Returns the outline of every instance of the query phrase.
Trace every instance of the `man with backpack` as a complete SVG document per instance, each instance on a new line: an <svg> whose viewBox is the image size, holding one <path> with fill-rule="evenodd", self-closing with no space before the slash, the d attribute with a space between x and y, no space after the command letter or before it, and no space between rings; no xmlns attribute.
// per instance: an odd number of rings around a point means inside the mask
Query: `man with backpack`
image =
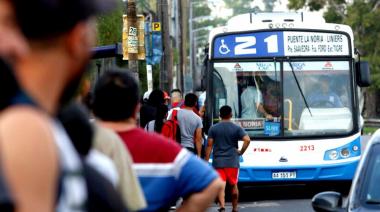
<svg viewBox="0 0 380 212"><path fill-rule="evenodd" d="M177 114L177 118L181 134L181 145L185 148L197 155L199 157L201 157L202 145L202 130L203 126L201 118L193 111L197 106L198 98L194 93L190 93L185 96L184 109L178 110Z"/></svg>
<svg viewBox="0 0 380 212"><path fill-rule="evenodd" d="M208 135L208 144L207 144L205 160L209 160L212 148L213 148L213 160L212 164L219 174L223 181L227 181L231 186L231 195L233 210L231 211L237 211L238 197L238 189L237 185L238 181L239 165L239 157L244 154L250 143L250 138L244 130L244 129L231 122L232 114L232 108L226 105L220 108L220 113L221 121L210 128ZM225 211L225 189L226 183L224 183L224 188L220 192L218 196L218 200L220 204L220 208L219 211ZM240 150L238 148L238 140L243 140L244 144Z"/></svg>
<svg viewBox="0 0 380 212"><path fill-rule="evenodd" d="M162 128L160 132L162 135L170 139L175 141L180 144L181 144L181 133L177 116L179 109L173 109L171 115L171 117L163 123Z"/></svg>

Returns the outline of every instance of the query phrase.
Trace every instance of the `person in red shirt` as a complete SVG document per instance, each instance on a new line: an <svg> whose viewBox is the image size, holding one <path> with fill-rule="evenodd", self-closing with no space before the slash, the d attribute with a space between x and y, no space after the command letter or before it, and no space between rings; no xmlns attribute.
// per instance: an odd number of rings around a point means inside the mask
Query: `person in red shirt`
<svg viewBox="0 0 380 212"><path fill-rule="evenodd" d="M144 191L148 206L144 211L166 211L176 202L179 197L184 197L184 202L178 210L183 211L205 211L209 205L216 197L222 187L222 183L217 174L209 165L185 149L182 149L175 141L171 141L162 136L155 133L148 133L137 126L137 115L139 108L139 95L138 84L131 74L126 71L107 71L99 80L95 86L93 106L93 112L103 127L109 128L115 130L121 137L132 156L134 167Z"/></svg>

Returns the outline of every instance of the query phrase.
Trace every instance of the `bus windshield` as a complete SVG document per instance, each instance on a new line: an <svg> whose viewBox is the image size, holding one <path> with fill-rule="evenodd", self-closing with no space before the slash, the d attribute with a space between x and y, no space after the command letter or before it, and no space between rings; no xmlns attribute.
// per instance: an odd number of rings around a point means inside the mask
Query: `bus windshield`
<svg viewBox="0 0 380 212"><path fill-rule="evenodd" d="M214 123L219 121L218 108L224 105L230 105L233 111L233 121L245 129L252 137L262 137L275 136L279 137L304 136L316 136L348 134L353 128L352 99L352 90L350 70L350 61L309 61L283 61L274 62L214 62L213 67L212 101Z"/></svg>

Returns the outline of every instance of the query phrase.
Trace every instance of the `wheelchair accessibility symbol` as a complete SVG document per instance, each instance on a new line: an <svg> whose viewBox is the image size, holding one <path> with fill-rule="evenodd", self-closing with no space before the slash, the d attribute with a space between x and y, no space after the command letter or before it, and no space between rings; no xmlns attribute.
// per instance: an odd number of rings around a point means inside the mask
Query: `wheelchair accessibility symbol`
<svg viewBox="0 0 380 212"><path fill-rule="evenodd" d="M220 54L223 54L224 55L229 53L230 51L229 47L226 45L224 39L221 40L221 46L220 44L219 50Z"/></svg>

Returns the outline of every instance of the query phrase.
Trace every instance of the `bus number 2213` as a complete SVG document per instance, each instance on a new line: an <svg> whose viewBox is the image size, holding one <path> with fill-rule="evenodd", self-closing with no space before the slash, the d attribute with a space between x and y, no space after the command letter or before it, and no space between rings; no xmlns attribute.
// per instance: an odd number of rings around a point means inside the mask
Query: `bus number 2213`
<svg viewBox="0 0 380 212"><path fill-rule="evenodd" d="M310 151L314 151L315 150L314 145L302 145L301 147L300 145L300 150L301 152Z"/></svg>

